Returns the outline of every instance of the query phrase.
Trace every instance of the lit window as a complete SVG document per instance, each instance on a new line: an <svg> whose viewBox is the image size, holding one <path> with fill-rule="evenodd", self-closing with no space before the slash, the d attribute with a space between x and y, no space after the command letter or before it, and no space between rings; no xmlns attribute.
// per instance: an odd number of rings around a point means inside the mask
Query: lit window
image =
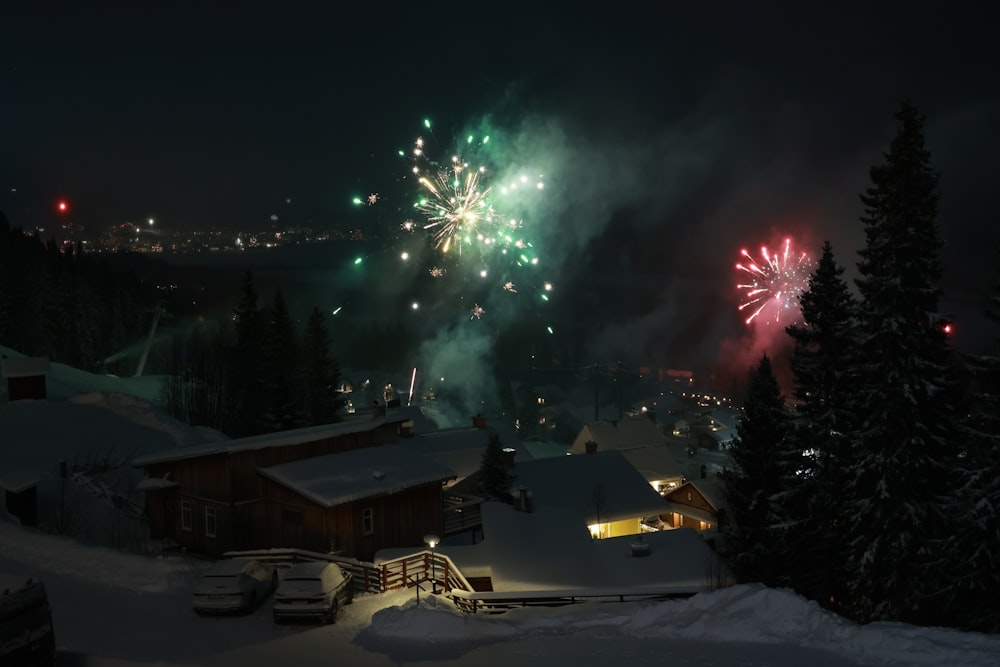
<svg viewBox="0 0 1000 667"><path fill-rule="evenodd" d="M193 526L192 515L192 505L190 501L186 500L181 500L181 529L188 532L192 531Z"/></svg>
<svg viewBox="0 0 1000 667"><path fill-rule="evenodd" d="M364 536L373 534L374 530L373 508L364 508L362 511L362 528Z"/></svg>
<svg viewBox="0 0 1000 667"><path fill-rule="evenodd" d="M205 507L205 533L206 537L216 537L216 508L212 507Z"/></svg>

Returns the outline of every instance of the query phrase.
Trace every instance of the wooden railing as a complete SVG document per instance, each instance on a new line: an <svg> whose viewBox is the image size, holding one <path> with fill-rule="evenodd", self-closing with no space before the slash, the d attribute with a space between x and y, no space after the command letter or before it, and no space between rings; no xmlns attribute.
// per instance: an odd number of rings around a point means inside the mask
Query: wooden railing
<svg viewBox="0 0 1000 667"><path fill-rule="evenodd" d="M410 587L423 582L430 582L433 591L448 594L453 590L472 590L471 586L459 569L450 558L440 553L429 550L424 550L410 555L381 563L380 568L383 590L389 590Z"/></svg>
<svg viewBox="0 0 1000 667"><path fill-rule="evenodd" d="M350 572L353 576L353 586L356 591L361 592L381 593L385 590L382 585L380 569L372 563L337 555L336 553L325 553L293 548L273 548L260 550L232 551L224 553L224 557L234 557L253 558L261 561L273 563L280 567L286 567L297 562L306 561L322 561L335 562L343 569Z"/></svg>
<svg viewBox="0 0 1000 667"><path fill-rule="evenodd" d="M479 497L462 494L446 492L443 501L443 535L448 536L458 534L470 530L481 528L482 524L481 506L483 499Z"/></svg>
<svg viewBox="0 0 1000 667"><path fill-rule="evenodd" d="M377 593L418 586L424 589L429 585L433 592L449 597L459 609L468 613L502 613L513 608L535 606L561 606L586 602L619 602L687 598L699 592L711 590L711 586L695 587L634 587L626 589L575 589L507 592L475 591L461 571L448 556L432 550L423 550L376 565L351 558L297 549L267 549L263 550L226 552L225 557L248 557L283 565L305 560L321 560L335 562L352 573L355 590L364 592Z"/></svg>

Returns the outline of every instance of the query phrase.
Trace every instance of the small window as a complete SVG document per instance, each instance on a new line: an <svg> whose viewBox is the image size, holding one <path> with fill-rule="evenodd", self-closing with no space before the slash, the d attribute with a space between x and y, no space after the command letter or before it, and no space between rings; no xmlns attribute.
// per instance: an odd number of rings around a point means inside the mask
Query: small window
<svg viewBox="0 0 1000 667"><path fill-rule="evenodd" d="M687 494L687 501L691 501L693 500L691 491L688 491Z"/></svg>
<svg viewBox="0 0 1000 667"><path fill-rule="evenodd" d="M206 537L216 537L216 520L217 516L215 507L205 507L205 533Z"/></svg>
<svg viewBox="0 0 1000 667"><path fill-rule="evenodd" d="M363 534L367 535L371 535L374 531L373 508L364 508L362 511L362 526Z"/></svg>
<svg viewBox="0 0 1000 667"><path fill-rule="evenodd" d="M180 500L181 510L181 526L182 530L189 532L193 530L192 511L192 503L188 500Z"/></svg>

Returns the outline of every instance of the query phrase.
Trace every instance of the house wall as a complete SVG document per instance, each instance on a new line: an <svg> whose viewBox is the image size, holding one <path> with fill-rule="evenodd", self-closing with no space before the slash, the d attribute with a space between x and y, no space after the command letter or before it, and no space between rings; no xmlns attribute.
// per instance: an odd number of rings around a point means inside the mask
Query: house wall
<svg viewBox="0 0 1000 667"><path fill-rule="evenodd" d="M600 539L604 539L638 534L642 531L641 526L641 519L637 517L631 519L627 519L593 525L588 527L593 538Z"/></svg>
<svg viewBox="0 0 1000 667"><path fill-rule="evenodd" d="M680 505L685 505L702 511L714 517L717 513L716 509L692 484L684 484L679 488L665 495L665 499ZM713 528L717 523L710 523L675 512L661 516L661 520L673 528L686 527L701 531Z"/></svg>
<svg viewBox="0 0 1000 667"><path fill-rule="evenodd" d="M262 478L264 548L300 548L323 552L334 551L341 555L371 562L379 549L406 546L423 547L423 537L429 533L443 535L443 494L440 482L404 490L398 493L350 502L330 508L325 508L270 480ZM372 512L372 531L366 534L364 523L364 511L370 508Z"/></svg>
<svg viewBox="0 0 1000 667"><path fill-rule="evenodd" d="M47 396L46 375L37 375L35 376L13 377L7 378L8 394L8 400L12 401L26 399L45 399Z"/></svg>
<svg viewBox="0 0 1000 667"><path fill-rule="evenodd" d="M634 535L641 532L640 524L640 520L637 516L636 518L616 521L609 524L609 537L616 537L630 535Z"/></svg>
<svg viewBox="0 0 1000 667"><path fill-rule="evenodd" d="M215 557L231 550L241 550L265 547L266 533L263 522L265 513L262 507L259 468L395 441L398 437L397 424L388 424L373 430L328 437L309 442L214 454L152 464L143 468L146 476L170 480L178 483L168 491L147 492L146 501L151 536L157 539L172 538L188 551ZM191 530L185 530L182 523L182 505L190 502L192 522ZM215 536L208 534L205 513L207 507L215 509Z"/></svg>

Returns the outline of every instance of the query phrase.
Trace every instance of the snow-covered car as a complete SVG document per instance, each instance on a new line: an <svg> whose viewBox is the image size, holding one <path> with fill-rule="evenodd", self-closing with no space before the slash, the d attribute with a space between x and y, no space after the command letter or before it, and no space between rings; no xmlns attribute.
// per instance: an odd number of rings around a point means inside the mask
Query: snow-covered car
<svg viewBox="0 0 1000 667"><path fill-rule="evenodd" d="M278 587L279 577L273 565L253 559L235 558L217 561L204 572L193 589L193 609L201 614L250 612Z"/></svg>
<svg viewBox="0 0 1000 667"><path fill-rule="evenodd" d="M55 664L56 649L51 610L45 586L42 581L26 577L11 575L0 572L0 665L13 667Z"/></svg>
<svg viewBox="0 0 1000 667"><path fill-rule="evenodd" d="M317 561L295 563L285 573L281 583L274 596L273 613L275 622L281 622L285 620L309 620L317 622L334 623L339 608L353 602L353 587L352 574L344 570L334 563Z"/></svg>

